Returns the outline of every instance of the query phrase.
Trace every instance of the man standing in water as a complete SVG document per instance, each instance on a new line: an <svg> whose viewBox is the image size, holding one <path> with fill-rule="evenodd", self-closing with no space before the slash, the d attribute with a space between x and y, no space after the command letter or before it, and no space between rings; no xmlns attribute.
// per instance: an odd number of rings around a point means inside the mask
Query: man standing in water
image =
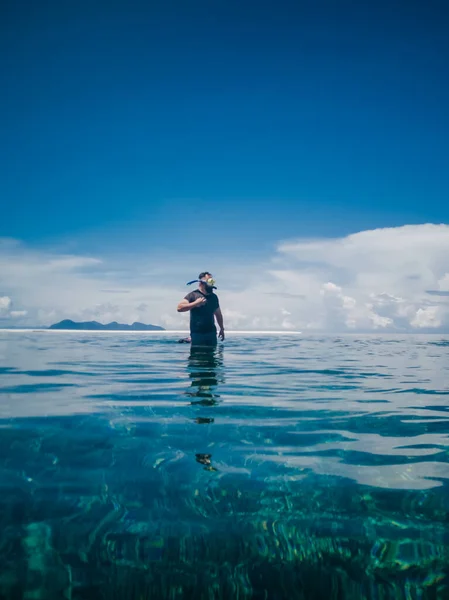
<svg viewBox="0 0 449 600"><path fill-rule="evenodd" d="M219 325L219 336L221 340L225 339L223 320L218 298L213 291L215 287L211 274L207 272L203 272L199 274L198 282L199 284L198 289L187 294L183 300L178 304L177 311L182 312L190 311L190 336L192 345L205 345L212 346L217 344L217 334L214 317Z"/></svg>

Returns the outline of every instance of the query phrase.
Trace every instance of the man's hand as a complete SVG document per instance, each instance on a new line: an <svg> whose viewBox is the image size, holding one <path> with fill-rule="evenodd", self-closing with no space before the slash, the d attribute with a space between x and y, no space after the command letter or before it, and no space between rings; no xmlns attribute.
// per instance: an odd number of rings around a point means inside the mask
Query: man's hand
<svg viewBox="0 0 449 600"><path fill-rule="evenodd" d="M225 338L224 330L223 315L222 315L220 307L218 307L214 314L217 321L217 323L220 329L219 330L219 338L223 341Z"/></svg>
<svg viewBox="0 0 449 600"><path fill-rule="evenodd" d="M203 305L206 303L206 299L204 297L200 297L191 304L192 308L194 307L198 307Z"/></svg>
<svg viewBox="0 0 449 600"><path fill-rule="evenodd" d="M177 310L179 312L186 312L196 308L203 305L206 301L205 297L201 297L196 300L190 303L187 299L183 299L178 305Z"/></svg>

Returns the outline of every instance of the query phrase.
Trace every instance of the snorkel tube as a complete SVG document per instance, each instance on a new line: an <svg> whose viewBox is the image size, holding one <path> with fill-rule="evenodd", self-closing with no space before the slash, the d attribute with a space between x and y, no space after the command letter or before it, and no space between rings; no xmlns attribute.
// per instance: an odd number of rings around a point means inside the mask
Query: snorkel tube
<svg viewBox="0 0 449 600"><path fill-rule="evenodd" d="M190 285L194 283L202 283L206 285L206 287L213 289L217 289L215 285L215 280L212 278L208 278L207 280L199 279L195 279L186 283L186 285Z"/></svg>

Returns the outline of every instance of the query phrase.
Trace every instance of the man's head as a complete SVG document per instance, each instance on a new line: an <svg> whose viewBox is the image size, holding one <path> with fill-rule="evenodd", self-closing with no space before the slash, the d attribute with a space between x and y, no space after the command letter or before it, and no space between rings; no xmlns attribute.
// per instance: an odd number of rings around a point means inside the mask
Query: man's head
<svg viewBox="0 0 449 600"><path fill-rule="evenodd" d="M199 285L199 289L204 293L207 294L212 293L213 289L213 285L208 285L207 281L212 278L212 274L208 272L203 272L199 274L198 278L200 281Z"/></svg>

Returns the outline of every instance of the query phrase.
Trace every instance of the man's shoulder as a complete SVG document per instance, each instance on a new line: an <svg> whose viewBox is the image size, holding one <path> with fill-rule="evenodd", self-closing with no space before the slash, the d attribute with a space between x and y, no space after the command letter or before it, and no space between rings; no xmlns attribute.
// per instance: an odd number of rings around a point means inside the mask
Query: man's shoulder
<svg viewBox="0 0 449 600"><path fill-rule="evenodd" d="M186 297L189 296L193 298L197 298L205 295L198 289L197 289L190 291L186 296Z"/></svg>
<svg viewBox="0 0 449 600"><path fill-rule="evenodd" d="M199 290L193 290L186 294L186 295L184 298L188 300L189 302L195 300L198 296L198 294L200 294Z"/></svg>

